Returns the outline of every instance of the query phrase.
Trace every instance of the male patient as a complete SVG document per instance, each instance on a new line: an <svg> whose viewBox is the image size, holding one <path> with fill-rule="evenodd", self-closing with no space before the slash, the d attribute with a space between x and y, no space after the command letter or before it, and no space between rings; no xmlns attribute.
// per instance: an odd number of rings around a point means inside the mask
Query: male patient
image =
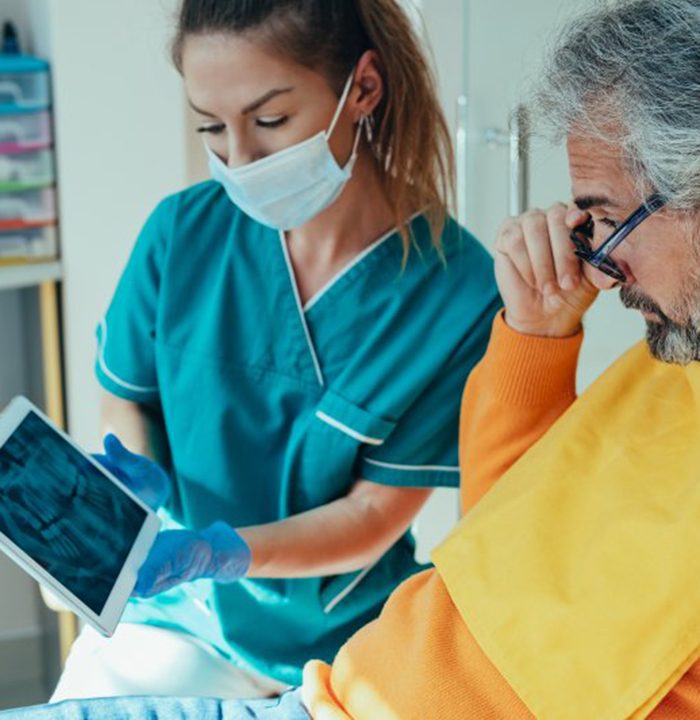
<svg viewBox="0 0 700 720"><path fill-rule="evenodd" d="M623 720L627 718L700 718L700 244L700 0L625 0L606 4L569 26L555 50L534 106L560 137L567 139L575 205L531 211L504 224L497 242L497 275L507 310L496 321L488 353L466 387L461 428L464 521L434 556L436 568L410 579L393 594L380 617L348 641L331 667L314 661L306 667L303 687L274 700L249 703L155 698L97 700L10 712L4 719L252 718L338 720L491 720ZM632 349L578 400L573 390L583 317L599 291L617 287L623 304L644 314L648 330L646 342Z"/></svg>

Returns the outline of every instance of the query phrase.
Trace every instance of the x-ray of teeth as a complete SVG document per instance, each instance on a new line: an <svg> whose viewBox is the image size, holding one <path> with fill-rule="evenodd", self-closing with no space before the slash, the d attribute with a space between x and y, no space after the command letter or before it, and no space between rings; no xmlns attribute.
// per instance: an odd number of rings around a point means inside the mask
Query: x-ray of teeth
<svg viewBox="0 0 700 720"><path fill-rule="evenodd" d="M35 413L30 413L0 450L0 531L4 534L97 614L102 611L145 519L145 512L48 426Z"/></svg>

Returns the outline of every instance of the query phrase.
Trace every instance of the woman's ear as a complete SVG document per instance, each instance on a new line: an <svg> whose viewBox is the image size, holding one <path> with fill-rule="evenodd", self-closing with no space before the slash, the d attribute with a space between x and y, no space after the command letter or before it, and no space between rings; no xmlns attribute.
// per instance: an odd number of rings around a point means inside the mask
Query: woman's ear
<svg viewBox="0 0 700 720"><path fill-rule="evenodd" d="M370 116L380 103L384 95L384 82L380 67L380 61L378 53L373 50L368 50L361 57L356 66L353 86L348 103L354 122L359 122L362 117Z"/></svg>

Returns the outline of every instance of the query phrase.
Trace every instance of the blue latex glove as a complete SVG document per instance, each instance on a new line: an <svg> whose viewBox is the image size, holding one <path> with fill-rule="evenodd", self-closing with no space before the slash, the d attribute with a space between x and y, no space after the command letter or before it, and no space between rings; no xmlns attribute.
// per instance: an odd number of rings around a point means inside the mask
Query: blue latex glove
<svg viewBox="0 0 700 720"><path fill-rule="evenodd" d="M160 532L147 558L141 568L133 596L146 598L154 596L181 584L201 579L209 579L223 583L234 582L245 576L251 561L251 553L246 543L235 530L223 522L217 522L205 530L198 532L187 530L168 530ZM166 503L170 495L170 480L165 472L159 465L147 458L130 452L114 435L107 435L104 441L105 455L95 455L96 459L151 508L158 510Z"/></svg>
<svg viewBox="0 0 700 720"><path fill-rule="evenodd" d="M104 439L105 455L94 455L95 459L152 509L157 510L166 504L170 496L170 480L167 474L158 464L143 456L135 454L126 449L115 435L109 434Z"/></svg>
<svg viewBox="0 0 700 720"><path fill-rule="evenodd" d="M140 570L138 580L133 594L137 597L150 597L166 591L180 584L201 579L210 579L220 583L232 583L244 577L250 567L251 555L249 547L236 531L224 522L217 522L201 532L186 530L167 530L159 533L148 557Z"/></svg>

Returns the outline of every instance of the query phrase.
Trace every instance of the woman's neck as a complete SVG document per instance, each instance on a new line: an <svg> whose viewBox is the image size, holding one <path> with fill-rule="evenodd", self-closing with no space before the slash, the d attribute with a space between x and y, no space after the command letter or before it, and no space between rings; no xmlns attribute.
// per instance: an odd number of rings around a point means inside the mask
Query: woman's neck
<svg viewBox="0 0 700 720"><path fill-rule="evenodd" d="M294 250L301 256L308 257L313 256L323 262L329 263L355 256L395 226L395 218L385 194L378 170L367 146L362 146L351 177L337 201L330 207L304 226L287 233L290 252Z"/></svg>

